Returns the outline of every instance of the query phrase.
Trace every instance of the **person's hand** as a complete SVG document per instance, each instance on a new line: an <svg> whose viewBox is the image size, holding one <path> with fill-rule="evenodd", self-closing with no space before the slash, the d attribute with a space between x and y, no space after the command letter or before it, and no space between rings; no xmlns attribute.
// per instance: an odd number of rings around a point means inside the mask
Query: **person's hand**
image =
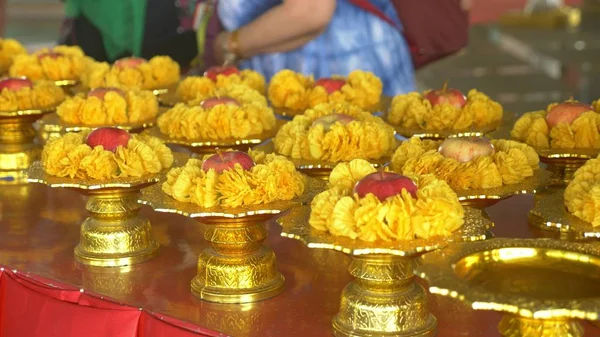
<svg viewBox="0 0 600 337"><path fill-rule="evenodd" d="M228 32L223 32L219 33L213 42L213 51L217 64L223 64L225 60L224 61L225 50L223 50L224 42L225 44L227 37L228 39Z"/></svg>

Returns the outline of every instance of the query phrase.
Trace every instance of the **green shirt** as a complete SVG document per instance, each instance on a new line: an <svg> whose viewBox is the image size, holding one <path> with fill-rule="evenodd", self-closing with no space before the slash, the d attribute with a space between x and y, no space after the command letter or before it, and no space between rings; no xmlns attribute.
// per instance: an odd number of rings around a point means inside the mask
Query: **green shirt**
<svg viewBox="0 0 600 337"><path fill-rule="evenodd" d="M146 0L65 0L65 15L71 18L75 18L83 15L101 32L106 52L109 59L115 59L125 53L130 53L136 56L141 56L142 47L144 35L144 30L146 7Z"/></svg>

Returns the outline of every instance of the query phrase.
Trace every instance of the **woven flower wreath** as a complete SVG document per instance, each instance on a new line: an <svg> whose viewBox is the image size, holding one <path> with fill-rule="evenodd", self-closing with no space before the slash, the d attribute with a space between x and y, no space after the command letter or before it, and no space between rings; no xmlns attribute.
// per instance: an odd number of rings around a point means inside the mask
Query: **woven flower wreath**
<svg viewBox="0 0 600 337"><path fill-rule="evenodd" d="M428 238L434 236L448 236L463 225L464 210L455 193L445 182L432 175L410 176L410 177L388 172L377 172L368 161L358 159L347 163L338 164L332 171L329 179L330 185L329 189L317 195L312 202L309 223L315 229L328 232L334 235L367 241L383 241L410 240L416 238ZM397 179L393 182L382 180L389 179L389 173ZM380 179L378 175L387 175Z"/></svg>
<svg viewBox="0 0 600 337"><path fill-rule="evenodd" d="M205 99L213 96L216 90L228 87L234 85L244 85L256 91L262 95L265 91L265 79L261 74L255 71L247 69L241 71L233 67L227 67L222 71L217 73L209 69L204 76L188 76L179 83L176 91L176 95L180 101L190 104L194 104Z"/></svg>
<svg viewBox="0 0 600 337"><path fill-rule="evenodd" d="M24 78L5 78L0 80L0 85L2 88L0 92L0 111L46 110L53 109L65 99L64 91L52 82L44 81L33 82Z"/></svg>
<svg viewBox="0 0 600 337"><path fill-rule="evenodd" d="M256 91L243 85L232 85L227 87L216 89L211 96L198 103L197 105L177 104L158 118L158 125L161 133L175 139L186 139L190 140L207 139L244 139L250 136L257 135L273 129L276 125L276 119L272 109L267 106L265 98Z"/></svg>
<svg viewBox="0 0 600 337"><path fill-rule="evenodd" d="M272 78L268 89L268 97L274 107L279 108L286 108L298 111L308 109L322 103L349 103L357 106L365 110L371 110L376 108L380 102L383 86L381 80L371 72L357 70L353 71L346 77L336 76L315 81L312 76L308 76L289 70L282 70Z"/></svg>
<svg viewBox="0 0 600 337"><path fill-rule="evenodd" d="M42 49L32 54L26 54L18 55L14 58L13 63L9 70L10 76L15 77L23 76L35 81L40 80L60 81L65 80L78 81L89 64L92 62L90 58L86 57L81 49L76 46L64 46L60 45L49 49L47 48Z"/></svg>
<svg viewBox="0 0 600 337"><path fill-rule="evenodd" d="M461 130L486 126L501 121L503 114L503 109L501 105L491 99L486 95L472 88L465 97L458 89L445 89L420 93L414 92L395 96L392 101L388 116L388 123L405 128L428 130L432 131L455 130Z"/></svg>
<svg viewBox="0 0 600 337"><path fill-rule="evenodd" d="M333 162L348 161L354 159L378 159L391 154L396 144L393 128L385 123L381 118L374 116L358 107L345 103L322 103L313 108L308 110L302 115L295 116L293 120L282 126L274 139L276 152L291 158L328 161Z"/></svg>
<svg viewBox="0 0 600 337"><path fill-rule="evenodd" d="M600 158L589 160L575 172L573 180L567 186L564 193L564 203L567 209L570 213L583 220L592 224L593 227L600 226Z"/></svg>
<svg viewBox="0 0 600 337"><path fill-rule="evenodd" d="M43 148L41 160L46 173L53 176L86 179L106 180L114 178L141 177L147 174L154 174L171 166L174 161L172 151L158 139L150 136L130 134L126 131L112 128L100 128L91 132L69 133L49 141Z"/></svg>
<svg viewBox="0 0 600 337"><path fill-rule="evenodd" d="M512 138L537 148L573 149L577 148L600 149L600 101L596 101L591 105L584 104L573 100L570 100L563 103L555 103L551 104L544 110L529 112L520 117L515 124L511 132Z"/></svg>
<svg viewBox="0 0 600 337"><path fill-rule="evenodd" d="M83 85L88 88L109 87L114 87L124 89L129 89L150 90L167 88L176 84L180 78L180 65L168 56L156 56L148 60L141 58L133 57L120 59L112 65L104 62L100 63L96 62L92 63L82 78Z"/></svg>
<svg viewBox="0 0 600 337"><path fill-rule="evenodd" d="M205 208L217 206L230 207L264 204L279 200L290 200L303 194L306 182L305 177L295 169L294 164L284 157L273 154L266 155L259 151L251 151L247 153L239 151L229 151L205 156L202 160L196 159L191 159L182 167L173 168L168 172L166 181L162 186L162 190L177 201L192 203Z"/></svg>
<svg viewBox="0 0 600 337"><path fill-rule="evenodd" d="M534 149L525 144L508 140L489 140L479 137L449 138L444 141L421 140L415 136L400 145L392 157L392 167L394 171L409 175L432 174L449 184L455 190L480 189L499 187L505 185L516 184L533 175L538 168L539 158Z"/></svg>
<svg viewBox="0 0 600 337"><path fill-rule="evenodd" d="M158 113L158 103L156 98L151 91L136 91L138 90L125 91L115 88L97 88L86 94L79 94L65 100L57 109L57 114L61 120L69 124L95 126L108 125L119 125L143 122L154 119Z"/></svg>
<svg viewBox="0 0 600 337"><path fill-rule="evenodd" d="M9 69L13 62L13 59L18 55L26 54L27 52L25 48L21 43L16 40L12 39L0 39L0 73L3 74L7 73Z"/></svg>

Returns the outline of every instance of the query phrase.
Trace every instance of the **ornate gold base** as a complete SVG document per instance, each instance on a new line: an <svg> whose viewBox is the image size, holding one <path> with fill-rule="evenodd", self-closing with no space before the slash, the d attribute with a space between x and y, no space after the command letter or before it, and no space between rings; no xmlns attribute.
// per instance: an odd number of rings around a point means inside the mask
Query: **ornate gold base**
<svg viewBox="0 0 600 337"><path fill-rule="evenodd" d="M305 168L307 169L300 168L300 171L306 175L313 178L318 179L324 180L328 181L332 170L331 168Z"/></svg>
<svg viewBox="0 0 600 337"><path fill-rule="evenodd" d="M546 28L550 29L555 28L560 28L577 27L581 21L581 11L577 8L564 7L542 12L526 13L511 13L501 16L499 22L501 25L508 26L529 27L540 28Z"/></svg>
<svg viewBox="0 0 600 337"><path fill-rule="evenodd" d="M247 303L260 301L277 295L283 291L284 281L283 275L278 271L274 252L262 244L268 235L264 223L272 216L268 215L261 215L235 219L219 218L211 218L197 219L208 225L204 238L213 246L206 249L200 254L198 262L198 272L191 283L192 294L203 300L220 303Z"/></svg>
<svg viewBox="0 0 600 337"><path fill-rule="evenodd" d="M566 186L573 178L575 171L584 164L587 160L578 160L570 163L566 163L548 164L547 168L552 174L550 182L550 185L555 186Z"/></svg>
<svg viewBox="0 0 600 337"><path fill-rule="evenodd" d="M43 112L38 112L40 113L19 115L16 111L14 116L2 115L0 112L0 184L19 184L26 183L26 176L25 172L31 165L34 161L38 159L41 152L40 146L34 143L35 131L32 125L35 121L41 117Z"/></svg>
<svg viewBox="0 0 600 337"><path fill-rule="evenodd" d="M356 278L342 291L340 310L333 320L334 335L340 337L393 336L435 336L437 323L435 317L428 311L426 291L422 286L414 282L413 267L415 262L414 258L385 255L354 256L348 271Z"/></svg>
<svg viewBox="0 0 600 337"><path fill-rule="evenodd" d="M76 260L83 264L104 267L110 267L125 266L143 262L152 258L157 254L159 246L158 242L152 238L150 221L138 214L141 207L137 202L140 189L100 189L85 191L90 196L86 208L92 215L82 223L79 242L74 251Z"/></svg>
<svg viewBox="0 0 600 337"><path fill-rule="evenodd" d="M499 324L498 327L500 334L505 337L582 337L584 334L584 330L580 323L568 320L541 320L521 317L514 315L504 315Z"/></svg>

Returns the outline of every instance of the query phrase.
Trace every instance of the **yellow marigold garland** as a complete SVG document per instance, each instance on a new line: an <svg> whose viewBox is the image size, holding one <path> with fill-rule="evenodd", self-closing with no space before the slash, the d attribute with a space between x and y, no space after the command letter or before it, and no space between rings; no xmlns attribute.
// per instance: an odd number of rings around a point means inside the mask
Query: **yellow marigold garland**
<svg viewBox="0 0 600 337"><path fill-rule="evenodd" d="M88 88L107 87L115 87L123 89L136 89L149 90L166 88L175 84L180 80L180 65L168 56L155 56L146 62L133 67L124 67L112 66L105 62L101 63L94 62L82 77L82 84Z"/></svg>
<svg viewBox="0 0 600 337"><path fill-rule="evenodd" d="M92 60L84 55L83 51L78 46L57 46L50 49L44 48L32 54L17 55L14 59L9 71L10 76L15 77L24 76L32 80L49 80L53 81L68 80L79 80L82 75ZM48 52L62 54L61 56L39 58L40 55Z"/></svg>
<svg viewBox="0 0 600 337"><path fill-rule="evenodd" d="M392 101L388 117L388 121L393 125L397 125L406 128L414 128L428 130L462 130L474 127L481 127L501 120L503 115L503 109L501 105L482 93L472 88L467 95L467 103L460 110L448 103L439 104L434 106L428 100L424 98L424 94L414 92L395 96Z"/></svg>
<svg viewBox="0 0 600 337"><path fill-rule="evenodd" d="M201 105L193 106L179 103L158 118L158 125L161 132L173 138L181 138L190 140L203 139L225 139L229 138L242 139L265 132L274 128L276 124L276 118L271 108L267 106L265 98L256 91L243 85L234 85L217 89L212 97L225 96L235 99L239 102L240 106L225 104L218 105L205 110ZM201 99L197 98L193 102L199 104Z"/></svg>
<svg viewBox="0 0 600 337"><path fill-rule="evenodd" d="M375 117L358 107L345 103L322 103L313 108L308 110L302 115L295 116L293 120L283 125L274 139L276 152L292 158L313 159L334 162L347 161L358 158L365 159L378 159L391 153L396 145L393 128L385 123L381 118ZM312 126L313 121L323 116L332 114L344 114L355 118L357 120L345 125L338 123L332 125L329 131L325 131L322 125Z"/></svg>
<svg viewBox="0 0 600 337"><path fill-rule="evenodd" d="M598 101L593 103L593 107L597 110L583 113L571 124L561 123L552 128L547 124L546 117L549 111L559 103L549 104L546 110L542 110L525 113L517 120L511 132L511 137L516 140L523 142L531 146L541 148L558 148L562 149L589 148L600 149L600 134L599 130L600 122L600 104Z"/></svg>
<svg viewBox="0 0 600 337"><path fill-rule="evenodd" d="M258 92L261 97L265 90L265 78L259 73L249 69L245 70L241 70L239 74L233 74L228 76L222 75L217 75L217 80L216 82L205 76L189 76L185 78L178 84L176 92L177 97L183 102L190 104L194 104L207 98L214 96L219 89L227 88L231 86L236 86L243 85Z"/></svg>
<svg viewBox="0 0 600 337"><path fill-rule="evenodd" d="M376 171L368 161L357 159L347 163L338 164L330 174L330 188L316 196L311 203L312 212L308 223L315 229L328 232L334 235L367 241L384 241L407 240L418 238L427 238L440 235L447 236L462 226L464 222L464 210L460 203L456 194L445 182L436 178L432 175L415 176L411 177L418 187L416 200L404 190L400 195L389 198L382 202L372 194L367 194L363 199L353 192L353 188L356 183L365 176Z"/></svg>
<svg viewBox="0 0 600 337"><path fill-rule="evenodd" d="M357 106L365 110L372 109L376 107L380 100L383 88L381 80L376 76L373 73L359 70L352 71L346 79L346 83L341 89L330 94L321 86L314 86L315 82L312 76L308 76L289 70L282 70L275 75L271 80L268 90L268 97L274 107L281 108L286 108L298 111L308 109L322 103L349 103ZM343 79L343 77L337 76L333 78L339 78Z"/></svg>
<svg viewBox="0 0 600 337"><path fill-rule="evenodd" d="M0 111L36 110L53 109L65 99L64 91L52 82L44 81L37 82L34 82L32 88L25 88L15 91L5 88L0 92Z"/></svg>
<svg viewBox="0 0 600 337"><path fill-rule="evenodd" d="M142 122L150 120L156 117L159 108L157 100L151 91L125 91L125 97L114 91L105 93L104 100L97 97L89 97L84 94L79 94L73 97L66 99L57 109L57 114L64 122L77 125L103 126Z"/></svg>
<svg viewBox="0 0 600 337"><path fill-rule="evenodd" d="M564 203L570 213L587 222L591 223L593 227L600 226L600 159L596 158L588 161L575 172L573 180L567 186L564 193Z"/></svg>
<svg viewBox="0 0 600 337"><path fill-rule="evenodd" d="M525 144L509 140L491 140L497 152L489 156L479 157L469 162L461 163L452 158L446 158L437 151L441 141L422 140L417 137L412 137L400 145L392 157L392 167L394 171L404 174L414 175L425 174L433 174L446 182L455 190L460 190L486 188L491 188L518 183L533 175L538 168L539 158L534 149Z"/></svg>
<svg viewBox="0 0 600 337"><path fill-rule="evenodd" d="M197 159L190 159L183 167L173 168L168 172L166 181L162 186L162 190L168 195L179 201L193 203L206 208L215 206L234 207L263 204L279 200L290 200L303 194L306 182L305 177L296 170L294 164L284 157L273 154L265 154L259 151L251 151L247 153L252 157L256 165L249 170L245 170L238 164L232 170L226 170L219 174L213 169L206 172L201 169L202 163L208 155L201 160Z"/></svg>
<svg viewBox="0 0 600 337"><path fill-rule="evenodd" d="M9 69L13 62L13 60L17 55L26 54L27 52L21 43L16 40L12 39L0 39L0 73L7 73Z"/></svg>
<svg viewBox="0 0 600 337"><path fill-rule="evenodd" d="M171 166L173 162L173 155L170 149L163 144L159 139L145 135L132 135L126 147L118 147L114 153L106 150L99 146L92 148L85 143L89 132L80 133L69 133L63 136L48 141L42 152L41 160L46 173L54 176L87 179L105 180L120 177L140 177L147 174L155 174Z"/></svg>

